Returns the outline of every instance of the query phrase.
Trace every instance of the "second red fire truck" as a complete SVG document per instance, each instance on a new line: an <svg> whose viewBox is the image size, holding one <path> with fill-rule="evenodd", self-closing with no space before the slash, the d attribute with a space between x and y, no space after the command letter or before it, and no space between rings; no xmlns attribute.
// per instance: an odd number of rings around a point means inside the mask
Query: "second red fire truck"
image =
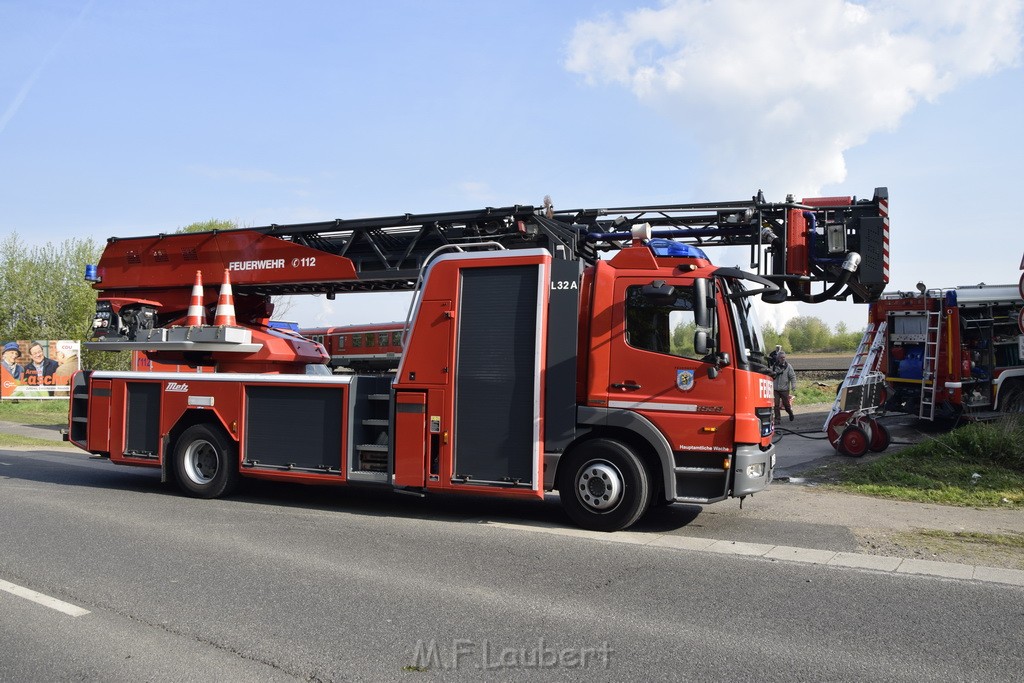
<svg viewBox="0 0 1024 683"><path fill-rule="evenodd" d="M870 307L869 321L876 325L886 322L879 364L889 386L886 408L932 420L984 419L1002 412L1021 412L1024 408L1024 336L1018 322L1024 308L1024 300L1016 285L982 285L930 290L921 284L919 291L887 293Z"/></svg>
<svg viewBox="0 0 1024 683"><path fill-rule="evenodd" d="M754 301L876 300L888 281L888 193L880 187L871 199L829 198L771 203L760 196L734 202L563 211L522 206L196 233L112 238L89 276L98 292L92 349L141 351L149 360L149 372L83 372L73 378L69 439L84 450L119 464L157 468L191 496L224 496L243 478L372 487L424 494L440 491L536 500L556 489L570 518L583 527L608 531L629 527L652 506L675 502L706 503L758 493L770 483L774 462L771 378ZM271 295L414 291L399 367L394 373L331 375L323 345L271 325ZM753 272L712 265L703 250L717 245L746 247Z"/></svg>

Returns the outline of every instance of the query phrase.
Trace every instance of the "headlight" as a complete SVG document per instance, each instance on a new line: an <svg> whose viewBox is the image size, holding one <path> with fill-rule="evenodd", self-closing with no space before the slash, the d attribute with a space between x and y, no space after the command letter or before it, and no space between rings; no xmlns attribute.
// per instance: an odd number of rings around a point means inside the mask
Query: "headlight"
<svg viewBox="0 0 1024 683"><path fill-rule="evenodd" d="M773 419L773 409L770 407L760 407L755 409L755 414L759 421L760 425L760 436L765 437L771 435L774 430Z"/></svg>
<svg viewBox="0 0 1024 683"><path fill-rule="evenodd" d="M764 476L765 468L765 463L759 463L757 464L752 464L747 466L746 471L746 475L751 478L759 478Z"/></svg>

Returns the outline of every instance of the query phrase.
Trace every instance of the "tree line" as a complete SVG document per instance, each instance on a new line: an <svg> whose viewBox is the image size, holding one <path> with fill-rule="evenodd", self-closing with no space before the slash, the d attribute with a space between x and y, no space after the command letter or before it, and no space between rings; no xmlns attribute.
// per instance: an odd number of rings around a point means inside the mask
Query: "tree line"
<svg viewBox="0 0 1024 683"><path fill-rule="evenodd" d="M84 278L85 265L98 263L104 245L90 238L72 238L61 242L35 246L26 244L16 232L4 237L0 245L0 342L35 339L90 341L97 293ZM129 352L90 351L83 344L80 356L82 367L90 369L127 370L131 360ZM236 229L238 225L231 221L211 219L180 228L177 232Z"/></svg>
<svg viewBox="0 0 1024 683"><path fill-rule="evenodd" d="M88 341L95 311L96 293L84 279L85 265L97 263L103 247L91 239L72 238L56 244L48 243L42 246L25 245L17 233L11 233L0 244L0 321L0 337L2 341L38 339ZM83 347L80 356L83 369L126 369L130 363L129 354L89 351Z"/></svg>
<svg viewBox="0 0 1024 683"><path fill-rule="evenodd" d="M799 316L788 321L781 332L768 323L762 327L762 335L769 350L780 344L787 353L851 353L855 352L863 336L864 330L850 331L844 322L838 323L834 331L825 323L816 317L806 316ZM675 326L670 342L672 354L693 357L693 338L696 327L693 322Z"/></svg>
<svg viewBox="0 0 1024 683"><path fill-rule="evenodd" d="M838 323L833 331L823 320L810 316L798 316L788 321L780 332L768 323L761 329L768 349L772 349L778 344L788 352L805 353L850 353L855 352L863 336L865 327L851 332L845 322Z"/></svg>

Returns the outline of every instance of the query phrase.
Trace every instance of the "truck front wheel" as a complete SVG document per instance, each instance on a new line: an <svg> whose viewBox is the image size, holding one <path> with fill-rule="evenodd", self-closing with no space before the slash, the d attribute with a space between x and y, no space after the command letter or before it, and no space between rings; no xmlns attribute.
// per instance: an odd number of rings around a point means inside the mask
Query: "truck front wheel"
<svg viewBox="0 0 1024 683"><path fill-rule="evenodd" d="M174 468L178 485L188 495L200 498L214 498L229 494L235 487L239 481L238 461L234 443L222 434L221 430L201 424L187 428L177 440L174 452Z"/></svg>
<svg viewBox="0 0 1024 683"><path fill-rule="evenodd" d="M651 497L650 478L642 462L633 450L623 443L608 439L596 439L577 446L561 466L558 477L559 495L566 513L580 527L600 531L615 531L627 528L636 522L648 509Z"/></svg>

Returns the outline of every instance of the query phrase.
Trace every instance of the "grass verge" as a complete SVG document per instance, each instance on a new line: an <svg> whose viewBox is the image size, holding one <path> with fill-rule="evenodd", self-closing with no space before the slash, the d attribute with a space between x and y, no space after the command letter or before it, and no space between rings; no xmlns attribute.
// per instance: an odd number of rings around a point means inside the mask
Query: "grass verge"
<svg viewBox="0 0 1024 683"><path fill-rule="evenodd" d="M888 532L881 530L863 530L858 535L864 549L872 554L893 556L1020 570L1024 570L1024 534L1016 533L995 534L972 532L956 532L936 530L921 530L905 532Z"/></svg>
<svg viewBox="0 0 1024 683"><path fill-rule="evenodd" d="M1013 415L994 422L965 425L945 434L892 453L885 454L870 462L851 463L837 470L833 486L850 492L908 501L983 508L1024 508L1024 417Z"/></svg>
<svg viewBox="0 0 1024 683"><path fill-rule="evenodd" d="M68 417L68 401L61 399L52 400L6 400L0 401L0 421L12 422L25 425L49 425L66 424Z"/></svg>
<svg viewBox="0 0 1024 683"><path fill-rule="evenodd" d="M0 448L7 447L20 447L43 448L51 449L56 447L60 448L69 447L69 443L61 441L42 439L11 434L0 433Z"/></svg>

